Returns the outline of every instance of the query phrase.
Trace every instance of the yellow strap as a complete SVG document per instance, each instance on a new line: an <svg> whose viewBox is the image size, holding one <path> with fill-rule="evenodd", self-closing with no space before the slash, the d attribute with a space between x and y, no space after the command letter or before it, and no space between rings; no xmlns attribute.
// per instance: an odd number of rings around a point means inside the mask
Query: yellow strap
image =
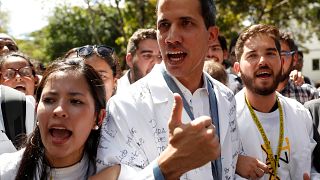
<svg viewBox="0 0 320 180"><path fill-rule="evenodd" d="M281 152L281 149L284 137L283 117L283 112L281 104L277 96L276 99L278 104L280 120L279 137L278 145L277 150L277 155L275 160L274 158L271 146L270 147L270 142L258 118L255 113L246 96L245 95L245 100L248 107L250 111L252 118L256 125L261 135L266 146L267 154L268 157L271 163L271 166L273 170L274 176L277 177L277 170L280 156Z"/></svg>

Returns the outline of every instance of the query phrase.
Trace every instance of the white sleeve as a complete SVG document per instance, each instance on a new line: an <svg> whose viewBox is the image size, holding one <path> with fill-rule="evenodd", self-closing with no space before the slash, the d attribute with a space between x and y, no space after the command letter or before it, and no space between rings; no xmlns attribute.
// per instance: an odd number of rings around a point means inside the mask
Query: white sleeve
<svg viewBox="0 0 320 180"><path fill-rule="evenodd" d="M153 172L153 163L149 161L145 154L137 144L134 137L134 132L130 130L127 120L134 120L134 117L128 118L127 111L133 110L129 107L123 108L118 107L111 98L108 103L107 110L107 115L102 125L101 132L101 136L97 152L97 170L98 172L107 167L111 166L115 164L121 164L121 168L120 175L119 179L154 179Z"/></svg>
<svg viewBox="0 0 320 180"><path fill-rule="evenodd" d="M26 98L26 121L25 126L26 124L26 130L27 134L30 134L34 129L36 123L35 116L35 100L33 96L27 95Z"/></svg>
<svg viewBox="0 0 320 180"><path fill-rule="evenodd" d="M155 162L156 164L156 160L153 161L153 162L148 165L148 166L141 170L138 170L127 165L122 164L120 174L118 178L120 180L133 180L131 179L138 180L153 180L155 179L153 173L153 166Z"/></svg>
<svg viewBox="0 0 320 180"><path fill-rule="evenodd" d="M0 179L7 180L14 180L17 173L18 169L20 165L21 159L25 149L24 148L14 153L7 153L0 155Z"/></svg>

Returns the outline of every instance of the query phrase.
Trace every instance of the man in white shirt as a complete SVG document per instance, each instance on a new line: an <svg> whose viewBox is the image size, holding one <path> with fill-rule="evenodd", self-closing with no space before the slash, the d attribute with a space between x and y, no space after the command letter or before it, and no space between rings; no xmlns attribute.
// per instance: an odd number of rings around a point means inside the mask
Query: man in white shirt
<svg viewBox="0 0 320 180"><path fill-rule="evenodd" d="M215 25L215 9L214 2L210 0L158 0L157 5L157 37L164 63L155 66L149 74L129 87L127 93L115 95L108 101L107 117L103 123L99 148L97 154L97 166L98 170L117 164L121 164L121 169L119 179L216 179L234 179L238 155L242 150L235 115L235 101L234 96L230 89L203 72L204 61L208 48L216 40L218 33L218 29Z"/></svg>
<svg viewBox="0 0 320 180"><path fill-rule="evenodd" d="M278 29L273 26L267 25L253 25L240 34L236 46L236 55L237 61L234 66L236 71L240 73L245 88L236 95L237 107L237 118L241 139L245 153L250 156L255 157L269 166L269 171L261 178L265 180L274 179L288 180L291 179L300 179L307 178L311 173L311 179L320 177L311 166L312 152L315 145L313 138L312 120L308 111L301 104L294 100L287 98L276 92L281 77L283 60L280 54L281 50L279 33ZM257 167L255 170L257 174L265 173L261 168Z"/></svg>
<svg viewBox="0 0 320 180"><path fill-rule="evenodd" d="M225 37L221 35L219 35L217 39L214 41L213 45L209 46L209 49L206 56L208 62L209 61L214 61L220 64L225 68L225 66L223 63L225 62L229 55L228 54L227 43ZM227 84L227 85L233 92L235 95L242 87L242 86L241 82L237 76L231 73L226 70L228 83Z"/></svg>
<svg viewBox="0 0 320 180"><path fill-rule="evenodd" d="M133 83L145 76L151 71L154 65L161 62L161 56L157 40L156 34L156 30L152 29L139 29L131 36L127 45L127 49L126 62L129 69L117 82L117 93L120 93L122 91L126 91L129 86Z"/></svg>

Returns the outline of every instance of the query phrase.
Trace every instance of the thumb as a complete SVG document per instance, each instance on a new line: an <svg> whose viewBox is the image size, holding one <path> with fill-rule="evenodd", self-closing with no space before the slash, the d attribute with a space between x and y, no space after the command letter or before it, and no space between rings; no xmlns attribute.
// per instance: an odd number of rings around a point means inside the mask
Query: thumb
<svg viewBox="0 0 320 180"><path fill-rule="evenodd" d="M182 124L181 120L182 116L182 114L183 104L182 99L180 95L176 93L174 93L174 102L172 111L171 116L168 123L169 129L169 133L172 134L173 134L174 129Z"/></svg>
<svg viewBox="0 0 320 180"><path fill-rule="evenodd" d="M304 173L303 176L303 180L310 180L310 177L308 173Z"/></svg>

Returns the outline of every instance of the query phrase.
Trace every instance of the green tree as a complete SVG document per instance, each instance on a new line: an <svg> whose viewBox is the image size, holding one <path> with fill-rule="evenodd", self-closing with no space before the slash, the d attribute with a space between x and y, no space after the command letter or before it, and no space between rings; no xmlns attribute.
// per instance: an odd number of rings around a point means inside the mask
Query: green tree
<svg viewBox="0 0 320 180"><path fill-rule="evenodd" d="M8 31L8 28L9 16L7 11L2 10L1 5L2 2L0 0L0 32L5 33L9 32Z"/></svg>
<svg viewBox="0 0 320 180"><path fill-rule="evenodd" d="M49 17L49 24L45 27L39 31L32 34L36 42L44 47L46 56L41 59L47 61L51 61L57 58L62 56L70 49L76 47L82 46L88 44L107 44L111 46L116 47L115 42L111 39L116 39L120 34L119 32L114 30L112 22L108 20L115 16L115 9L105 6L102 7L105 12L105 16L101 16L100 14L96 13L91 13L90 11L95 9L87 9L79 7L70 7L64 6L60 7L56 7L52 17ZM89 8L95 8L94 6Z"/></svg>
<svg viewBox="0 0 320 180"><path fill-rule="evenodd" d="M320 3L316 0L264 0L259 1L253 0L244 0L240 1L234 0L217 0L216 3L218 12L217 19L217 23L222 33L229 37L233 36L247 25L261 23L273 24L283 30L293 31L298 38L304 41L304 38L308 38L311 33L318 33L318 37L320 37L319 25L320 23Z"/></svg>
<svg viewBox="0 0 320 180"><path fill-rule="evenodd" d="M45 61L50 61L62 55L71 48L88 44L105 44L116 47L116 52L122 57L124 56L128 39L134 31L140 28L154 28L156 24L156 16L155 12L156 0L125 0L123 4L121 0L85 0L87 7L75 7L65 6L56 7L52 16L48 18L49 24L41 30L31 34L35 46L34 55ZM265 23L272 24L286 30L293 31L298 38L303 42L311 33L317 33L320 38L320 5L319 0L263 0L259 1L253 0L245 0L241 1L235 0L216 0L217 14L217 24L224 35L229 39L237 34L247 25L258 23Z"/></svg>
<svg viewBox="0 0 320 180"><path fill-rule="evenodd" d="M126 51L127 40L137 28L146 28L155 27L155 13L154 13L156 1L154 0L127 0L124 5L121 5L119 0L115 0L115 5L112 6L103 0L85 0L87 7L72 7L64 6L56 7L52 16L48 18L48 25L39 31L31 34L36 44L44 47L44 53L37 52L38 55L42 60L47 62L63 55L69 49L87 44L106 44L115 47L118 54L123 57ZM121 65L125 65L123 61Z"/></svg>

